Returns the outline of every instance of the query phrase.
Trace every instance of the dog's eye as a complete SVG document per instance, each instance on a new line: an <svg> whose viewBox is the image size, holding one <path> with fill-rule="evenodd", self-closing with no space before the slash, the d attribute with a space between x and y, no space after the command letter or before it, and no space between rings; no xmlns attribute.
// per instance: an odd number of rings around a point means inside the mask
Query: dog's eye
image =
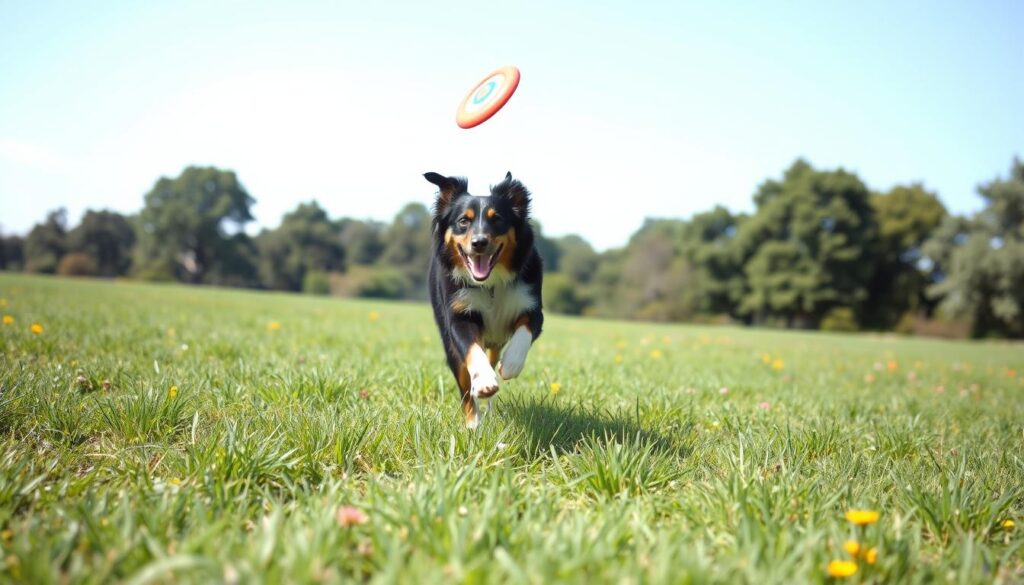
<svg viewBox="0 0 1024 585"><path fill-rule="evenodd" d="M458 224L459 227L464 228L468 227L470 225L470 221L467 217L463 217L459 219Z"/></svg>

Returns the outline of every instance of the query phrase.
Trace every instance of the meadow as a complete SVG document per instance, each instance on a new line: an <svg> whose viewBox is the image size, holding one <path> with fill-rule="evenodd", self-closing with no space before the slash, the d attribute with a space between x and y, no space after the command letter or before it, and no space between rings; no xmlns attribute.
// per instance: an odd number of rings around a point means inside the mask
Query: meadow
<svg viewBox="0 0 1024 585"><path fill-rule="evenodd" d="M1022 345L585 320L550 316L520 378L506 382L478 432L462 428L457 388L446 368L428 306L164 285L0 275L0 541L0 583L261 583L346 582L576 583L1021 582L1024 578L1024 349Z"/></svg>

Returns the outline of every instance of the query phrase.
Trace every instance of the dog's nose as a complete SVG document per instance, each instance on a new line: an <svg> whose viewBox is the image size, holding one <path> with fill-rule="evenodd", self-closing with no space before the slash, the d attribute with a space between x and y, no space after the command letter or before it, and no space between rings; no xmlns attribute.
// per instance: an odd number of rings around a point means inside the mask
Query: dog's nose
<svg viewBox="0 0 1024 585"><path fill-rule="evenodd" d="M471 243L472 248L474 252L483 252L487 247L489 242L489 238L484 235L477 235L472 238Z"/></svg>

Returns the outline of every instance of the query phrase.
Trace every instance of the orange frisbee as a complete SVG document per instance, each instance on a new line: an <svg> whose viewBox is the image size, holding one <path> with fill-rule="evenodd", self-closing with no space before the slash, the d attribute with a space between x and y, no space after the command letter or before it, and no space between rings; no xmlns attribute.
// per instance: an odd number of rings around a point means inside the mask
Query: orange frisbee
<svg viewBox="0 0 1024 585"><path fill-rule="evenodd" d="M511 66L505 66L497 69L482 80L468 93L461 103L456 114L456 121L459 127L466 129L477 126L490 118L507 103L518 86L520 79L520 73L517 67Z"/></svg>

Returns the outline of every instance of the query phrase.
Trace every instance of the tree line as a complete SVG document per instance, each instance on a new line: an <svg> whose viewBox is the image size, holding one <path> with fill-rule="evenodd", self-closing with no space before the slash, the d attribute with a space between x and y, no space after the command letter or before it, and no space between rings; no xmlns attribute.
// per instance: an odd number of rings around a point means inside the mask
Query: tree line
<svg viewBox="0 0 1024 585"><path fill-rule="evenodd" d="M979 185L984 208L968 217L949 214L935 193L918 184L897 186L886 192L872 192L856 174L840 169L820 170L798 159L777 179L766 179L753 194L754 212L738 214L720 206L686 219L648 219L623 247L599 252L580 236L546 237L537 224L537 245L545 266L545 305L549 310L578 315L664 321L732 322L806 329L895 331L913 333L1024 338L1024 163L1015 158L1007 175ZM189 166L176 178L160 178L145 196L141 212L128 216L105 210L87 210L78 226L70 227L64 210L52 211L25 236L0 236L0 269L75 276L119 277L389 299L423 299L431 242L429 210L419 202L406 205L390 223L331 216L315 201L301 203L275 226L250 237L245 231L255 201L233 171Z"/></svg>

